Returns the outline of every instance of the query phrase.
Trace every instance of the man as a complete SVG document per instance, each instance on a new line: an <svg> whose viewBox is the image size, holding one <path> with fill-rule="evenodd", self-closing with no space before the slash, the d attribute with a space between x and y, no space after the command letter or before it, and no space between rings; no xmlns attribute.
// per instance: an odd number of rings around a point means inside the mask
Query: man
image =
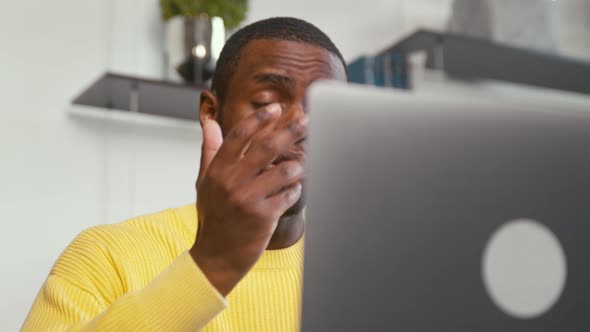
<svg viewBox="0 0 590 332"><path fill-rule="evenodd" d="M23 327L23 331L50 330L87 331L294 331L299 325L302 269L303 201L301 196L304 176L304 140L307 134L307 118L304 108L305 91L312 82L323 79L347 80L343 58L327 36L311 24L292 18L274 18L255 23L237 32L229 39L220 56L210 91L202 92L200 104L200 120L203 132L201 166L197 182L197 203L191 205L133 219L123 223L92 228L79 235L57 261L36 300Z"/></svg>

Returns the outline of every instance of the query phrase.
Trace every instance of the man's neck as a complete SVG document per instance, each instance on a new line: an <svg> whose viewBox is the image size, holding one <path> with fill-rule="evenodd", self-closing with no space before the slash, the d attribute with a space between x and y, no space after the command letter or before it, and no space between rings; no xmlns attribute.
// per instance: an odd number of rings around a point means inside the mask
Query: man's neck
<svg viewBox="0 0 590 332"><path fill-rule="evenodd" d="M287 248L293 245L300 239L303 234L304 228L304 222L303 213L302 211L297 214L290 216L281 217L279 220L278 225L267 247L267 250L275 250Z"/></svg>

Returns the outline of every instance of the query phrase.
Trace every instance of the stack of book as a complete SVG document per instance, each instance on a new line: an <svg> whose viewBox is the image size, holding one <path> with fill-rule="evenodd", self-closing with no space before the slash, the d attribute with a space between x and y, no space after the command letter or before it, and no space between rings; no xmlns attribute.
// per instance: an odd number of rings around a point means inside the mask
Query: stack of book
<svg viewBox="0 0 590 332"><path fill-rule="evenodd" d="M363 56L353 61L348 65L349 81L355 83L372 85L384 87L390 87L404 89L410 89L410 84L408 77L408 65L404 55L397 53L385 53L375 56Z"/></svg>

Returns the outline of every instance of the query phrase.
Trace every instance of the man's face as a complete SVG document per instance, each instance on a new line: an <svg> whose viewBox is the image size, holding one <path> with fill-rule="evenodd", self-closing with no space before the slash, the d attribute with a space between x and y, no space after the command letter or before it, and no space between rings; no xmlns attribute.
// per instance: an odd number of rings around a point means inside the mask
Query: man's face
<svg viewBox="0 0 590 332"><path fill-rule="evenodd" d="M307 89L310 84L318 80L329 80L334 79L346 81L345 67L337 56L321 47L305 43L280 40L261 39L250 42L243 50L235 72L229 82L221 111L223 120L221 124L224 133L227 133L245 118L264 107L273 103L280 103L282 111L278 126L303 116L306 111L304 102ZM274 163L296 158L303 153L303 142L301 141L291 147L290 151L280 156ZM298 213L303 207L303 197L284 214L289 215Z"/></svg>

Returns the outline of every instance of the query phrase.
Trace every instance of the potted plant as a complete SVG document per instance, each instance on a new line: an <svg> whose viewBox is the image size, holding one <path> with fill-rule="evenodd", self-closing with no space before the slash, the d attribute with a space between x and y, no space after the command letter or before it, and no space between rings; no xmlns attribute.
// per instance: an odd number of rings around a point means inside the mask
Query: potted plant
<svg viewBox="0 0 590 332"><path fill-rule="evenodd" d="M231 30L237 27L243 20L247 11L248 0L160 0L160 4L162 12L162 18L166 21L178 16L188 18L193 18L198 17L202 14L206 14L210 17L218 17L222 18L226 27Z"/></svg>
<svg viewBox="0 0 590 332"><path fill-rule="evenodd" d="M215 65L211 58L211 43L212 35L225 37L225 29L234 29L244 20L247 10L248 0L160 0L161 14L163 19L166 23L166 61L168 65L168 78L174 78L178 73L185 81L201 85L208 79ZM218 24L212 24L213 20Z"/></svg>

